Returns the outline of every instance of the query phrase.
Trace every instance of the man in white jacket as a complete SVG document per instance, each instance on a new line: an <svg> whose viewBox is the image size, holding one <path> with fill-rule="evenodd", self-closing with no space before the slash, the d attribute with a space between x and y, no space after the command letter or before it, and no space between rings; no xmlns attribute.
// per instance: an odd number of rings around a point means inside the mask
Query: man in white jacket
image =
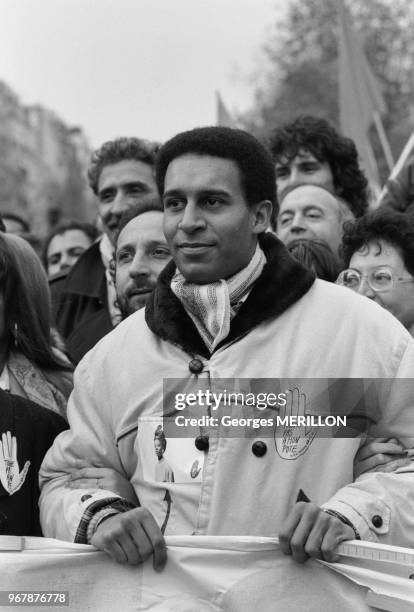
<svg viewBox="0 0 414 612"><path fill-rule="evenodd" d="M326 406L342 403L355 429L407 440L414 437L411 376L414 368L414 341L392 316L350 291L319 280L289 257L283 245L266 231L275 199L274 167L268 152L248 133L227 128L201 128L174 136L161 150L157 164L157 185L164 202L164 232L174 261L163 270L147 307L129 317L87 354L77 368L68 413L71 429L60 436L44 461L42 472L41 518L45 535L89 543L108 552L117 562L135 564L153 555L155 567L162 567L166 559L163 534L279 535L282 549L300 562L311 556L333 561L339 541L358 538L405 546L414 544L414 478L410 471L398 474L370 473L353 484L353 461L362 438L332 431L323 437L312 424L269 427L266 423L231 431L221 418L215 425L211 408L200 402L193 410L201 420L194 426L162 430L181 413L176 400L190 397L200 387L223 398L230 379L252 391L274 380L270 387L288 385L278 416L321 416ZM114 469L130 480L141 506L135 507L114 491L101 490L98 482L89 491L66 488L72 470L89 465ZM168 465L169 479L160 479L154 442L162 434L165 441L162 457ZM379 381L376 389L356 394L352 379L361 379L365 390L371 378Z"/></svg>

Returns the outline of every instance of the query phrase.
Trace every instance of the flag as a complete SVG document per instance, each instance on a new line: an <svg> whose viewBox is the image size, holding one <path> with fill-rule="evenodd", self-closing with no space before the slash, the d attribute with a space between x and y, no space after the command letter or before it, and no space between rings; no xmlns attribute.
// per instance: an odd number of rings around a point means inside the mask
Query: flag
<svg viewBox="0 0 414 612"><path fill-rule="evenodd" d="M216 122L217 126L231 127L233 128L237 127L236 122L231 115L228 110L223 101L219 92L216 92Z"/></svg>
<svg viewBox="0 0 414 612"><path fill-rule="evenodd" d="M353 29L350 15L343 0L338 0L339 14L339 86L340 120L342 133L354 140L369 181L378 191L380 182L377 165L372 149L368 133L372 124L388 111L378 82L371 69L365 56L361 40Z"/></svg>

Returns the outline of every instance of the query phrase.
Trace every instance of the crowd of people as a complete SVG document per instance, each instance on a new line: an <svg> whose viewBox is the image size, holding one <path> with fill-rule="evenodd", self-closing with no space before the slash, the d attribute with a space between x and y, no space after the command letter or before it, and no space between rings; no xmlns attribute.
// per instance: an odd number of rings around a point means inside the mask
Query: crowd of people
<svg viewBox="0 0 414 612"><path fill-rule="evenodd" d="M152 556L155 568L162 568L167 558L164 536L170 534L279 536L281 549L300 563L310 557L335 560L337 543L351 538L414 547L414 482L410 450L414 443L412 372L414 365L414 217L410 215L414 188L396 189L408 172L391 181L381 204L373 203L354 143L322 119L306 115L276 129L264 145L245 131L221 127L198 128L179 134L162 145L131 137L107 142L92 155L88 178L99 208L99 227L69 219L55 226L36 255L27 220L4 213L0 237L0 396L1 404L0 489L0 534L43 535L96 546L121 563L138 564ZM196 390L200 384L222 391L220 380L327 380L324 392L333 397L333 381L376 381L375 390L341 394L354 434L319 437L312 428L289 428L270 436L261 429L235 436L202 424L176 440L165 429L165 381L172 379L177 392ZM291 389L288 409L296 415L304 408ZM210 408L200 406L197 414L211 417Z"/></svg>

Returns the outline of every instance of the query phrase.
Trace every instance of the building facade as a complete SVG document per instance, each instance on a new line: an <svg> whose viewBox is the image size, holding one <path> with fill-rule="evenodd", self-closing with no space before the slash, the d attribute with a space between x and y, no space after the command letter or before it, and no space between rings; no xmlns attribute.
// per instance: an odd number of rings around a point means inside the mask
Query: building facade
<svg viewBox="0 0 414 612"><path fill-rule="evenodd" d="M0 81L0 212L14 212L24 217L30 223L33 233L41 239L47 234L50 228L63 218L71 218L83 221L94 221L96 214L94 199L87 184L86 171L91 151L84 133L77 127L69 127L53 112L40 106L25 106L21 104L18 97L7 84Z"/></svg>

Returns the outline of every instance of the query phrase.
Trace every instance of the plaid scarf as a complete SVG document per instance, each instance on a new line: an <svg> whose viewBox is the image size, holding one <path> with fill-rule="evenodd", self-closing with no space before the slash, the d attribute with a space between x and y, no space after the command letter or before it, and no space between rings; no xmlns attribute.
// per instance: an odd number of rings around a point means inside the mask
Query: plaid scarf
<svg viewBox="0 0 414 612"><path fill-rule="evenodd" d="M220 342L226 338L230 330L230 323L251 289L253 284L261 274L266 261L265 256L261 248L257 245L254 255L247 266L233 276L228 279L200 285L188 282L180 272L176 272L171 281L171 289L181 302L184 308L193 321L211 354Z"/></svg>
<svg viewBox="0 0 414 612"><path fill-rule="evenodd" d="M53 382L47 378L47 371L44 371L30 361L21 353L17 351L11 351L9 355L7 363L2 374L7 374L6 378L7 384L7 390L14 394L27 398L34 402L55 412L66 418L66 413L67 397L63 394L64 378L63 372L57 370L54 379L62 379L61 389ZM3 383L6 381L3 376ZM0 387L5 389L5 386Z"/></svg>

